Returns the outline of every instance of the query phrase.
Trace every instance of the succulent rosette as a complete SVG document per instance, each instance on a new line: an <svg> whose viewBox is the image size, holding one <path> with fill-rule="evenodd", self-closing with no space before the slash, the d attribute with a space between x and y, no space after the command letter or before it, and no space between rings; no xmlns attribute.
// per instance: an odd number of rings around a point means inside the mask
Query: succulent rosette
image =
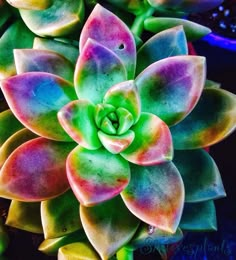
<svg viewBox="0 0 236 260"><path fill-rule="evenodd" d="M81 32L79 44L79 56L75 64L70 51L52 51L50 40L35 39L33 49L15 49L14 54L17 75L9 77L1 81L1 87L10 109L0 114L1 143L0 158L0 196L12 200L6 224L37 233L44 233L45 239L39 249L48 254L58 254L58 259L67 259L88 256L92 259L107 259L116 254L118 259L126 259L133 249L144 246L147 237L152 236L152 243L160 245L176 242L182 238L182 230L216 230L215 210L213 200L225 196L220 174L214 161L203 148L219 142L234 130L236 123L236 98L233 94L213 86L205 88L206 66L204 57L188 55L187 42L183 27L179 26L160 32L147 41L137 52L133 35L127 26L115 15L101 6L97 4L86 22Z"/></svg>

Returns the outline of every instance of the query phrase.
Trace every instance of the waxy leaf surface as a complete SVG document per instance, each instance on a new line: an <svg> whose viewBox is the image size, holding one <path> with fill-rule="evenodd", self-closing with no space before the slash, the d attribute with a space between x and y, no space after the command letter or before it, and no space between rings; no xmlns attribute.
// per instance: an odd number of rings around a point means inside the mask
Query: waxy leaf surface
<svg viewBox="0 0 236 260"><path fill-rule="evenodd" d="M64 141L72 140L63 129L59 123L57 117L57 112L65 105L72 100L77 98L72 84L57 76L52 74L41 72L28 72L7 79L2 82L2 89L5 97L12 111L19 120L23 124L29 129L39 135L50 139Z"/></svg>
<svg viewBox="0 0 236 260"><path fill-rule="evenodd" d="M205 81L205 58L197 56L177 56L164 59L154 63L147 68L136 78L135 83L137 86L140 93L142 111L153 113L159 117L169 125L175 124L183 119L193 109L200 97Z"/></svg>
<svg viewBox="0 0 236 260"><path fill-rule="evenodd" d="M65 164L67 155L74 147L75 143L67 143L51 141L41 137L25 142L12 153L4 164L0 172L0 193L2 197L21 201L32 202L41 201L55 197L66 191L69 187L69 185L66 174L66 166Z"/></svg>
<svg viewBox="0 0 236 260"><path fill-rule="evenodd" d="M112 256L124 245L132 238L138 227L140 222L126 207L120 197L119 195L111 200L105 202L93 207L88 207L80 206L80 214L82 223L86 234L89 240L93 246L98 252L102 259L107 259Z"/></svg>
<svg viewBox="0 0 236 260"><path fill-rule="evenodd" d="M140 120L130 129L134 132L135 136L133 141L128 148L120 154L127 160L135 164L144 165L152 165L162 163L171 160L173 155L172 139L170 133L168 126L159 118L153 114L145 113L141 113Z"/></svg>
<svg viewBox="0 0 236 260"><path fill-rule="evenodd" d="M113 52L120 58L126 69L128 75L128 79L133 79L135 70L136 62L136 50L134 38L129 29L125 24L125 23L112 13L98 4L97 4L90 15L85 24L81 33L80 40L80 51L81 53L88 39L89 38L93 39L110 49Z"/></svg>
<svg viewBox="0 0 236 260"><path fill-rule="evenodd" d="M42 0L38 1L34 0L23 0L25 1L17 0L6 0L9 4L18 9L22 9L37 10L43 10L47 8L52 4L52 0Z"/></svg>
<svg viewBox="0 0 236 260"><path fill-rule="evenodd" d="M184 201L184 186L180 175L173 163L169 162L169 163L146 167L142 167L132 164L130 165L131 171L131 179L129 184L121 194L122 197L126 205L131 212L143 221L150 225L171 233L176 232L182 213Z"/></svg>
<svg viewBox="0 0 236 260"><path fill-rule="evenodd" d="M117 55L113 52L104 46L97 42L89 38L83 49L76 64L75 75L74 79L76 92L80 99L88 99L96 104L101 103L105 93L112 86L127 79L126 71L121 61Z"/></svg>
<svg viewBox="0 0 236 260"><path fill-rule="evenodd" d="M104 201L112 198L120 193L127 185L129 181L130 177L130 171L128 162L119 155L114 155L109 152L103 148L96 150L88 150L79 146L78 145L69 155L67 161L67 174L70 185L75 195L82 205L91 206Z"/></svg>
<svg viewBox="0 0 236 260"><path fill-rule="evenodd" d="M205 88L199 101L197 105L191 113L181 122L175 126L171 127L171 131L175 149L193 149L210 146L220 141L230 134L234 130L236 126L236 96L228 91L221 89L211 87L213 88Z"/></svg>

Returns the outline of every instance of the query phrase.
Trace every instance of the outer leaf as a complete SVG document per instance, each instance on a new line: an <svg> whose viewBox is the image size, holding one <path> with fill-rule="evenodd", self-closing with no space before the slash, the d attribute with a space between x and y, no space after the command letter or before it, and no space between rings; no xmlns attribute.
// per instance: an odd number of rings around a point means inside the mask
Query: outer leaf
<svg viewBox="0 0 236 260"><path fill-rule="evenodd" d="M40 203L37 202L33 203L22 202L14 200L11 203L8 214L6 222L7 225L23 230L31 232L36 233L42 234L43 232L41 220L40 215Z"/></svg>
<svg viewBox="0 0 236 260"><path fill-rule="evenodd" d="M18 48L31 48L33 44L33 38L34 36L32 32L26 27L22 21L17 21L9 27L0 39L0 47L1 51L0 54L0 79L3 79L16 74L16 72L13 55L13 49Z"/></svg>
<svg viewBox="0 0 236 260"><path fill-rule="evenodd" d="M107 90L112 86L118 83L123 81L127 78L125 69L121 61L116 54L105 47L99 43L89 38L81 53L77 62L75 73L75 87L77 95L81 99L87 99L91 100L95 104L102 102L102 99Z"/></svg>
<svg viewBox="0 0 236 260"><path fill-rule="evenodd" d="M217 230L216 214L215 209L214 202L212 201L205 201L207 202L193 203L185 203L183 214L182 219L181 217L180 227L185 230L198 231L213 231Z"/></svg>
<svg viewBox="0 0 236 260"><path fill-rule="evenodd" d="M81 145L81 146L92 150L97 149L101 147L101 143L98 137L97 130L98 132L94 119L94 115L95 107L90 101L86 100L77 100L72 102L71 102L62 108L58 113L58 118L60 123L65 130L73 139L75 141Z"/></svg>
<svg viewBox="0 0 236 260"><path fill-rule="evenodd" d="M130 177L130 171L128 162L119 155L114 155L110 153L106 150L102 148L94 151L88 150L78 146L69 154L67 161L67 174L70 185L75 195L82 205L91 206L104 201L112 198L120 193L127 185L129 181Z"/></svg>
<svg viewBox="0 0 236 260"><path fill-rule="evenodd" d="M69 43L68 43L53 39L49 39L36 37L34 38L33 47L34 49L47 50L56 52L61 55L66 57L72 64L75 64L77 60L79 53L78 47Z"/></svg>
<svg viewBox="0 0 236 260"><path fill-rule="evenodd" d="M156 34L145 43L139 50L137 56L137 65L136 74L139 74L143 70L153 63L157 61L171 56L184 55L188 55L188 50L186 38L183 28L183 26L177 26L172 28L162 31Z"/></svg>
<svg viewBox="0 0 236 260"><path fill-rule="evenodd" d="M193 149L210 146L220 141L228 135L235 129L236 125L236 95L233 94L225 90L216 88L205 88L202 95L200 100L197 105L194 109L182 122L177 125L172 127L171 130L172 135L175 149Z"/></svg>
<svg viewBox="0 0 236 260"><path fill-rule="evenodd" d="M211 199L214 199L226 196L220 174L216 164L210 155L206 151L202 150L189 150L183 151L175 150L174 160L173 161L182 176L185 187L185 202L199 202Z"/></svg>
<svg viewBox="0 0 236 260"><path fill-rule="evenodd" d="M66 191L69 187L68 181L66 176L65 161L69 151L73 149L75 143L68 143L56 142L41 138L36 138L25 143L16 149L9 157L3 166L0 173L0 191L1 197L23 201L32 202L41 201L55 197Z"/></svg>
<svg viewBox="0 0 236 260"><path fill-rule="evenodd" d="M135 124L138 120L140 115L141 109L140 99L136 85L135 85L133 80L131 81L132 80L128 81L122 82L114 86L109 89L106 93L104 97L103 102L107 104L110 104L117 108L121 107L126 109L132 114L134 122Z"/></svg>
<svg viewBox="0 0 236 260"><path fill-rule="evenodd" d="M205 64L205 58L198 56L176 56L161 60L151 65L146 69L136 78L135 82L140 93L142 110L144 112L149 112L158 116L169 125L173 125L180 121L190 113L198 101L205 83L205 75L206 71Z"/></svg>
<svg viewBox="0 0 236 260"><path fill-rule="evenodd" d="M136 51L135 42L132 34L128 27L124 24L125 23L112 13L101 6L102 5L97 4L90 15L85 24L81 33L80 40L80 51L81 53L89 37L90 38L93 39L105 46L115 53L122 61L127 71L128 79L133 79L135 70L136 60Z"/></svg>
<svg viewBox="0 0 236 260"><path fill-rule="evenodd" d="M81 220L87 236L91 243L98 252L102 259L107 259L112 256L124 245L130 240L136 231L140 222L134 215L130 213L119 196L112 199L97 206L93 207L85 207L81 206L80 209Z"/></svg>
<svg viewBox="0 0 236 260"><path fill-rule="evenodd" d="M7 159L12 152L19 146L25 142L32 139L37 137L35 134L28 130L28 129L25 128L18 131L6 140L6 142L1 146L0 151L0 168L1 168L3 164Z"/></svg>
<svg viewBox="0 0 236 260"><path fill-rule="evenodd" d="M9 109L0 113L0 148L6 140L13 134L17 132L19 130L23 128L23 126L15 117L12 113L10 109Z"/></svg>
<svg viewBox="0 0 236 260"><path fill-rule="evenodd" d="M52 74L41 72L30 72L8 78L2 82L2 89L6 99L11 109L17 118L29 129L37 134L50 139L60 140L64 141L71 140L59 123L57 117L57 113L60 109L62 107L72 100L77 98L76 97L73 86L68 82L57 76Z"/></svg>
<svg viewBox="0 0 236 260"><path fill-rule="evenodd" d="M23 0L25 1L17 0L6 0L9 4L16 8L21 9L38 10L42 10L47 8L51 5L52 1L53 0L43 0L39 1L31 0Z"/></svg>
<svg viewBox="0 0 236 260"><path fill-rule="evenodd" d="M41 202L41 217L43 226L44 234L45 239L53 238L63 236L71 233L79 229L81 229L82 225L79 216L79 205L78 201L71 190L70 190L65 193L61 195L56 198L49 200Z"/></svg>
<svg viewBox="0 0 236 260"><path fill-rule="evenodd" d="M148 31L155 33L158 33L164 30L177 26L182 25L183 27L188 41L192 41L197 40L210 33L212 31L207 27L203 26L197 23L191 22L192 21L177 18L163 17L149 17L151 18L147 18L144 22L144 28Z"/></svg>
<svg viewBox="0 0 236 260"><path fill-rule="evenodd" d="M73 64L68 60L62 56L54 52L50 51L43 50L27 49L15 49L14 52L15 63L17 72L17 74L22 74L20 73L36 71L46 72L57 75L71 82L73 82L73 78L74 70Z"/></svg>
<svg viewBox="0 0 236 260"><path fill-rule="evenodd" d="M40 245L38 249L39 250L44 253L48 255L57 255L58 251L59 248L65 245L70 244L75 242L86 241L87 241L87 238L83 230L81 229L65 236L59 237L60 238L47 239L43 241Z"/></svg>
<svg viewBox="0 0 236 260"><path fill-rule="evenodd" d="M128 148L120 154L127 160L133 163L141 165L152 165L162 163L171 160L173 155L172 140L169 129L165 123L156 116L152 114L146 113L142 113L138 122L131 129L135 134L134 140Z"/></svg>
<svg viewBox="0 0 236 260"><path fill-rule="evenodd" d="M52 37L55 36L62 36L67 35L73 32L80 27L84 17L84 4L82 0L75 1L73 0L67 0L66 2L62 0L51 0L52 3L48 9L42 10L30 10L20 9L20 13L22 18L27 26L36 34L42 36L48 36Z"/></svg>
<svg viewBox="0 0 236 260"><path fill-rule="evenodd" d="M184 201L184 186L180 175L173 163L169 162L170 163L161 164L156 166L142 167L132 164L130 165L132 177L129 184L121 194L122 197L126 205L131 212L143 221L164 231L172 233L176 232L182 213Z"/></svg>

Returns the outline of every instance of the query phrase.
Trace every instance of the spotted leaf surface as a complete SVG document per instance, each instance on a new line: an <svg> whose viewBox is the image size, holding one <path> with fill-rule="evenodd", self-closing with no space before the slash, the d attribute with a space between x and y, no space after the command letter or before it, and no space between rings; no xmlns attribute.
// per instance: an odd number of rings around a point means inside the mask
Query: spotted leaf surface
<svg viewBox="0 0 236 260"><path fill-rule="evenodd" d="M68 60L64 57L54 52L50 51L43 50L27 49L18 49L14 50L14 56L17 74L22 74L20 73L36 71L46 72L57 75L71 82L73 82L73 78L74 70L73 64Z"/></svg>
<svg viewBox="0 0 236 260"><path fill-rule="evenodd" d="M141 110L141 106L140 99L137 88L133 80L129 80L131 81L126 81L118 84L110 88L106 93L103 100L104 103L113 105L116 108L120 108L118 107L124 108L132 114L134 122L133 121L134 125L138 120L140 115Z"/></svg>
<svg viewBox="0 0 236 260"><path fill-rule="evenodd" d="M214 161L210 155L204 150L199 149L197 150L175 150L175 153L173 161L182 176L185 187L185 202L199 202L212 199L215 199L226 196L220 174L218 169Z"/></svg>
<svg viewBox="0 0 236 260"><path fill-rule="evenodd" d="M147 67L153 63L159 60L172 56L183 55L187 55L188 51L186 37L182 26L177 26L170 29L167 29L161 32L156 34L152 37L138 50L137 57L137 63L136 74L138 74Z"/></svg>
<svg viewBox="0 0 236 260"><path fill-rule="evenodd" d="M6 79L2 83L2 89L9 106L17 118L29 129L39 135L51 139L63 141L71 140L70 138L60 125L57 118L57 112L65 105L72 100L77 98L72 84L57 76L52 74L41 72L29 72Z"/></svg>
<svg viewBox="0 0 236 260"><path fill-rule="evenodd" d="M120 153L127 160L133 163L141 165L152 165L162 163L171 160L173 154L172 141L169 129L167 125L155 115L147 113L141 113L140 120L130 129L135 133L135 137L133 141L127 149Z"/></svg>
<svg viewBox="0 0 236 260"><path fill-rule="evenodd" d="M31 232L36 233L42 234L43 232L41 220L40 215L40 203L38 202L31 203L16 201L17 200L12 200L10 206L7 217L6 224L7 225L23 230Z"/></svg>
<svg viewBox="0 0 236 260"><path fill-rule="evenodd" d="M180 121L189 114L199 100L205 81L205 75L206 71L205 64L205 58L198 56L177 56L164 59L152 64L140 74L138 76L135 81L140 94L142 111L153 113L159 117L169 125L173 125Z"/></svg>
<svg viewBox="0 0 236 260"><path fill-rule="evenodd" d="M81 53L89 37L90 38L93 39L110 49L113 52L120 58L126 69L128 75L128 79L133 79L135 70L136 60L136 50L134 38L129 29L125 24L125 23L112 13L98 4L97 4L90 15L85 24L81 33L80 40L80 51Z"/></svg>
<svg viewBox="0 0 236 260"><path fill-rule="evenodd" d="M130 171L128 162L119 155L114 155L110 153L106 150L102 148L95 150L88 150L79 146L78 145L69 155L67 161L67 174L70 185L75 195L82 205L87 206L92 206L99 203L112 198L120 193L127 185L129 181L130 177Z"/></svg>
<svg viewBox="0 0 236 260"><path fill-rule="evenodd" d="M228 91L221 89L211 87L213 88L205 88L199 102L192 112L181 122L178 125L171 127L171 131L173 139L175 149L194 149L209 146L214 144L222 140L234 130L236 125L236 110L235 106L236 100L236 96Z"/></svg>
<svg viewBox="0 0 236 260"><path fill-rule="evenodd" d="M9 157L3 166L0 172L0 191L1 197L22 201L33 202L41 201L55 197L63 193L70 187L67 179L65 162L68 154L74 147L74 143L70 143L56 142L40 137L29 141L18 147Z"/></svg>
<svg viewBox="0 0 236 260"><path fill-rule="evenodd" d="M53 238L67 235L77 230L81 229L82 225L79 216L79 203L71 190L69 190L63 194L53 199L48 200L41 202L41 216L45 239Z"/></svg>
<svg viewBox="0 0 236 260"><path fill-rule="evenodd" d="M81 220L86 234L89 240L93 246L99 254L102 259L107 259L112 256L124 245L132 238L138 227L140 222L125 206L119 195L117 197L96 206L92 207L88 207L80 206L80 210Z"/></svg>
<svg viewBox="0 0 236 260"><path fill-rule="evenodd" d="M97 42L89 38L81 53L77 62L75 72L75 87L77 95L81 99L87 99L91 100L95 104L102 102L102 99L107 90L112 86L125 80L127 77L125 69L121 61L117 55L113 52L104 46Z"/></svg>
<svg viewBox="0 0 236 260"><path fill-rule="evenodd" d="M182 179L177 169L172 162L146 167L142 167L132 164L130 165L131 171L131 180L129 184L121 194L122 197L127 207L133 214L146 223L150 225L171 233L176 232L182 213L184 201L184 187Z"/></svg>
<svg viewBox="0 0 236 260"><path fill-rule="evenodd" d="M197 23L191 22L191 21L178 18L162 17L150 17L145 20L144 24L144 28L148 31L152 32L153 33L158 33L162 31L173 27L176 26L182 25L183 27L188 41L192 41L197 40L210 33L211 31L209 28L204 26Z"/></svg>
<svg viewBox="0 0 236 260"><path fill-rule="evenodd" d="M216 231L217 229L217 224L215 208L214 202L210 200L211 201L207 201L198 203L185 203L182 219L181 217L180 227L184 230L199 231Z"/></svg>
<svg viewBox="0 0 236 260"><path fill-rule="evenodd" d="M20 9L38 10L43 10L47 8L52 4L52 0L40 0L42 1L28 0L21 1L19 0L7 0L8 3L14 7Z"/></svg>
<svg viewBox="0 0 236 260"><path fill-rule="evenodd" d="M75 1L71 0L67 0L66 2L62 0L51 0L51 5L44 10L32 10L20 9L20 14L22 18L25 23L30 29L32 31L36 34L40 36L47 36L51 37L56 36L62 36L67 35L73 32L80 27L84 17L84 4L82 0Z"/></svg>

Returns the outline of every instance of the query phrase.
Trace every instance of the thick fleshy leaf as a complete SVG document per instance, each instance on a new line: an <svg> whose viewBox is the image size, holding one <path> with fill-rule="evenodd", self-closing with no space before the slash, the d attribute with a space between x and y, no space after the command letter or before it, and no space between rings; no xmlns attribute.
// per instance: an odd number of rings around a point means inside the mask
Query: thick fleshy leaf
<svg viewBox="0 0 236 260"><path fill-rule="evenodd" d="M126 81L118 84L110 88L105 95L103 101L106 104L110 104L117 108L121 107L126 109L132 114L134 122L135 124L138 120L140 115L141 109L140 99L136 85L135 85L133 80L129 80L131 81Z"/></svg>
<svg viewBox="0 0 236 260"><path fill-rule="evenodd" d="M105 202L96 206L92 207L88 207L80 206L80 214L82 223L86 234L91 243L100 255L103 260L107 259L112 256L124 245L132 238L136 231L138 227L140 222L125 206L119 195L111 200Z"/></svg>
<svg viewBox="0 0 236 260"><path fill-rule="evenodd" d="M42 0L38 1L32 0L23 0L25 1L17 0L6 0L9 4L16 8L21 9L38 10L43 10L49 7L52 3L52 1L50 0Z"/></svg>
<svg viewBox="0 0 236 260"><path fill-rule="evenodd" d="M33 41L34 35L25 25L22 21L17 21L8 28L5 32L0 39L0 50L1 48L0 57L0 79L3 79L16 74L16 70L14 62L13 51L13 49L18 48L31 48L33 44Z"/></svg>
<svg viewBox="0 0 236 260"><path fill-rule="evenodd" d="M207 201L198 203L185 203L184 209L180 224L180 228L185 229L183 230L200 231L213 231L217 230L216 214L215 209L214 202L210 200L211 201Z"/></svg>
<svg viewBox="0 0 236 260"><path fill-rule="evenodd" d="M205 88L201 97L197 105L191 113L181 122L177 125L171 127L171 131L173 139L175 149L193 149L210 146L222 140L234 130L236 126L236 95L222 89L211 87L213 88Z"/></svg>
<svg viewBox="0 0 236 260"><path fill-rule="evenodd" d="M3 164L7 159L12 152L19 146L27 141L37 137L35 134L28 130L28 129L25 128L18 131L6 140L6 141L0 148L0 168L1 168Z"/></svg>
<svg viewBox="0 0 236 260"><path fill-rule="evenodd" d="M56 53L51 51L31 49L15 49L14 52L14 56L17 74L22 74L20 73L36 71L46 72L57 75L71 82L73 82L73 78L74 70L73 64L68 60L62 56Z"/></svg>
<svg viewBox="0 0 236 260"><path fill-rule="evenodd" d="M126 149L132 142L134 139L135 135L133 131L129 130L124 134L120 135L108 135L101 131L98 132L98 136L103 145L110 153L115 154L119 153Z"/></svg>
<svg viewBox="0 0 236 260"><path fill-rule="evenodd" d="M26 202L22 202L14 200L12 200L8 213L6 224L13 227L30 232L42 234L43 232L41 220L40 215L40 203L38 202L30 203Z"/></svg>
<svg viewBox="0 0 236 260"><path fill-rule="evenodd" d="M78 143L83 147L93 150L101 147L101 143L98 137L97 130L98 132L94 119L94 115L95 107L90 101L86 100L77 100L72 102L71 102L62 108L58 113L58 118L60 123L64 129L72 139Z"/></svg>
<svg viewBox="0 0 236 260"><path fill-rule="evenodd" d="M88 241L85 233L82 228L79 230L62 237L50 239L45 239L40 245L38 249L40 251L48 255L56 256L59 248L65 245L70 244L75 242Z"/></svg>
<svg viewBox="0 0 236 260"><path fill-rule="evenodd" d="M86 260L84 259L93 260L98 260L100 259L99 256L92 246L87 242L76 242L64 246L59 249L58 254L58 260L79 260L77 259Z"/></svg>
<svg viewBox="0 0 236 260"><path fill-rule="evenodd" d="M148 31L152 32L153 33L158 33L164 30L177 26L182 25L183 27L188 41L192 41L197 40L210 33L211 31L209 28L204 26L197 23L191 22L191 21L178 18L162 17L150 17L145 20L144 24L144 28Z"/></svg>
<svg viewBox="0 0 236 260"><path fill-rule="evenodd" d="M136 62L136 51L135 42L132 34L128 27L125 24L125 23L112 13L98 4L97 4L90 15L85 24L81 33L80 40L80 51L81 53L88 39L90 38L95 40L104 46L108 48L118 56L122 61L127 71L128 79L133 79L135 70Z"/></svg>
<svg viewBox="0 0 236 260"><path fill-rule="evenodd" d="M132 239L127 246L135 249L139 248L143 248L147 246L150 247L155 246L159 244L166 244L164 245L175 243L179 241L183 238L183 234L181 230L178 228L174 234L161 230L152 226L147 225L146 223L142 223Z"/></svg>
<svg viewBox="0 0 236 260"><path fill-rule="evenodd" d="M140 74L138 76L135 81L136 84L140 93L142 111L153 113L159 117L169 125L173 125L180 121L190 113L198 101L205 83L206 66L204 57L196 56L176 56L164 59L152 64Z"/></svg>
<svg viewBox="0 0 236 260"><path fill-rule="evenodd" d="M57 117L57 113L64 105L77 98L72 84L69 82L55 75L43 72L30 72L5 79L2 83L2 89L5 97L12 111L19 120L23 124L32 131L41 136L51 139L63 141L67 141L71 140L58 121Z"/></svg>
<svg viewBox="0 0 236 260"><path fill-rule="evenodd" d="M171 160L173 155L172 138L168 126L160 119L156 116L152 114L146 113L141 113L140 120L130 129L135 133L135 137L133 141L129 147L120 154L127 160L135 164L144 165L152 165L162 163Z"/></svg>
<svg viewBox="0 0 236 260"><path fill-rule="evenodd" d="M20 13L22 18L25 23L30 29L32 31L36 34L42 36L47 36L51 37L56 36L62 36L67 35L73 32L80 27L84 17L84 2L81 0L73 1L75 0L67 0L66 2L62 0L51 0L51 4L48 9L42 10L30 10L20 9Z"/></svg>
<svg viewBox="0 0 236 260"><path fill-rule="evenodd" d="M157 61L171 56L184 55L188 55L188 50L186 38L183 28L183 26L177 26L170 29L165 30L155 35L146 42L139 50L137 56L137 63L136 74L139 74L143 70L153 63Z"/></svg>
<svg viewBox="0 0 236 260"><path fill-rule="evenodd" d="M101 103L105 93L110 87L127 79L126 71L121 61L117 55L113 52L104 46L97 42L89 38L81 53L79 57L76 65L75 74L75 87L77 95L81 99L87 99L91 100L94 104Z"/></svg>
<svg viewBox="0 0 236 260"><path fill-rule="evenodd" d="M126 205L131 212L146 223L165 231L172 233L176 232L182 213L184 202L184 187L182 179L177 169L172 162L146 167L141 167L137 165L130 164L132 178L129 184L121 194L122 197Z"/></svg>
<svg viewBox="0 0 236 260"><path fill-rule="evenodd" d="M70 185L75 195L82 205L88 206L92 206L99 203L112 198L120 193L127 185L129 181L130 177L130 171L128 162L119 155L113 155L103 148L94 151L83 148L78 145L69 155L67 161L67 174Z"/></svg>
<svg viewBox="0 0 236 260"><path fill-rule="evenodd" d="M63 236L71 233L79 229L81 229L82 225L79 216L79 203L71 190L69 190L63 194L53 199L44 201L41 204L41 216L44 234L45 239L53 238Z"/></svg>
<svg viewBox="0 0 236 260"><path fill-rule="evenodd" d="M41 201L55 197L65 192L70 187L67 179L65 162L68 154L74 147L75 143L70 143L56 142L39 137L25 143L20 146L12 153L4 164L0 172L0 193L1 197L18 200L20 201L33 202Z"/></svg>
<svg viewBox="0 0 236 260"><path fill-rule="evenodd" d="M182 177L185 187L185 202L199 202L212 199L215 199L226 196L221 178L220 173L214 161L210 155L206 151L198 149L199 150L175 150L174 157L173 161L180 173Z"/></svg>
<svg viewBox="0 0 236 260"><path fill-rule="evenodd" d="M12 113L10 109L9 109L0 113L0 148L4 143L4 142L12 135L21 129L25 128L24 127L16 118Z"/></svg>
<svg viewBox="0 0 236 260"><path fill-rule="evenodd" d="M33 47L34 49L45 50L53 51L61 55L66 57L72 64L75 64L78 58L79 52L79 50L77 46L72 44L73 43L64 42L54 39L49 39L36 37L34 38Z"/></svg>

